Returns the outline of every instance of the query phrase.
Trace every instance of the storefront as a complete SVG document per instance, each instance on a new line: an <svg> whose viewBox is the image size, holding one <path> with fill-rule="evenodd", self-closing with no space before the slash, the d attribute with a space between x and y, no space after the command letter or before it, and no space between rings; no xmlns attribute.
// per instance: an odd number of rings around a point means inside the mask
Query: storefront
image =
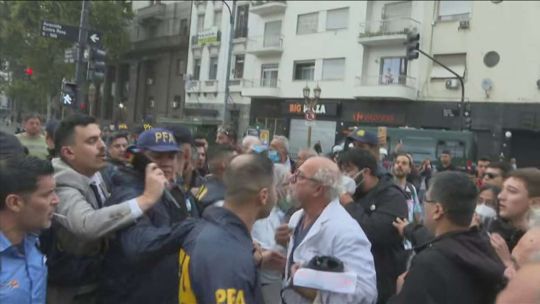
<svg viewBox="0 0 540 304"><path fill-rule="evenodd" d="M334 143L343 139L343 130L353 126L372 126L405 127L431 129L459 130L461 121L457 102L400 101L346 100L320 100L316 110L316 120L312 130L311 146L320 139L324 151L328 152ZM531 150L522 142L529 142L525 138L532 138L536 136L536 141L540 142L540 103L523 104L501 103L472 103L471 105L472 129L476 136L477 152L479 156L487 155L497 159L506 147L505 158L514 155L532 155L526 151ZM253 99L251 104L250 125L258 124L269 129L271 134L282 134L289 137L291 144L291 152L296 153L297 149L305 147L307 143L308 131L305 121L303 100L279 99ZM534 165L540 161L531 160L527 157L522 160L523 164ZM507 131L511 131L514 137L506 138Z"/></svg>

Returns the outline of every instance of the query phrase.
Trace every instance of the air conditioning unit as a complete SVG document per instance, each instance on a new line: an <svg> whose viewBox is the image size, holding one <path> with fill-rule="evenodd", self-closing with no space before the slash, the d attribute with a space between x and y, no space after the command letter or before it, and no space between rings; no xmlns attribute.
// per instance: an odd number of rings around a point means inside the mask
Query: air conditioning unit
<svg viewBox="0 0 540 304"><path fill-rule="evenodd" d="M445 83L447 89L451 89L454 90L459 88L459 83L458 79L447 79Z"/></svg>
<svg viewBox="0 0 540 304"><path fill-rule="evenodd" d="M461 20L459 23L459 28L457 29L468 29L470 28L470 24L469 20Z"/></svg>

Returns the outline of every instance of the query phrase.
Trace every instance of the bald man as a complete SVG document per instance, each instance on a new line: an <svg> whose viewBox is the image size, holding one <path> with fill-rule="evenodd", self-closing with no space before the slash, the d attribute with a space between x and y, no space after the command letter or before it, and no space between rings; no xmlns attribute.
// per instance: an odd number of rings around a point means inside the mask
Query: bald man
<svg viewBox="0 0 540 304"><path fill-rule="evenodd" d="M322 303L373 303L377 297L374 263L370 249L371 245L366 236L359 225L340 204L338 199L341 177L339 170L336 164L324 157L313 157L306 160L290 179L291 187L291 194L295 200L299 202L302 209L293 214L289 223L289 227L295 227L289 243L287 264L285 278L288 284L293 281L297 270L307 264L314 256L332 256L342 261L344 265L344 271L356 273L356 286L354 295L312 289L290 285L282 295L287 303L312 303L318 294Z"/></svg>
<svg viewBox="0 0 540 304"><path fill-rule="evenodd" d="M262 145L262 143L258 137L251 135L246 135L242 140L242 153L249 153L252 151L252 147L255 145Z"/></svg>
<svg viewBox="0 0 540 304"><path fill-rule="evenodd" d="M506 288L499 295L496 304L517 303L540 303L540 290L538 287L538 282L540 282L540 257L539 255L533 263L525 264L509 282Z"/></svg>

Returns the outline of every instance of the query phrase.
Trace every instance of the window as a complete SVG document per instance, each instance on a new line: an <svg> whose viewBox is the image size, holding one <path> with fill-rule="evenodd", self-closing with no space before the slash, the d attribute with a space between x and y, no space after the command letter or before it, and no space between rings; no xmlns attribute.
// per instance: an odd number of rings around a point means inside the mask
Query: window
<svg viewBox="0 0 540 304"><path fill-rule="evenodd" d="M318 12L314 12L316 13L313 13L298 15L297 26L297 34L303 34L316 33L318 28Z"/></svg>
<svg viewBox="0 0 540 304"><path fill-rule="evenodd" d="M278 71L278 64L263 64L261 67L261 86L264 87L277 87Z"/></svg>
<svg viewBox="0 0 540 304"><path fill-rule="evenodd" d="M198 32L202 32L204 29L204 24L205 18L204 14L199 14L197 18L197 30Z"/></svg>
<svg viewBox="0 0 540 304"><path fill-rule="evenodd" d="M185 34L187 35L189 31L188 32L188 28L187 19L181 19L180 24L180 26L181 34Z"/></svg>
<svg viewBox="0 0 540 304"><path fill-rule="evenodd" d="M467 19L468 19L472 9L472 1L454 1L440 0L439 3L439 14L438 19L441 20Z"/></svg>
<svg viewBox="0 0 540 304"><path fill-rule="evenodd" d="M277 47L281 46L281 21L272 21L274 22L269 22L265 23L264 39L263 46L266 47Z"/></svg>
<svg viewBox="0 0 540 304"><path fill-rule="evenodd" d="M334 59L324 59L323 64L323 70L322 79L325 80L333 80L342 79L344 78L345 62L345 58L336 58Z"/></svg>
<svg viewBox="0 0 540 304"><path fill-rule="evenodd" d="M221 23L222 11L214 11L214 16L213 25L219 28L221 27Z"/></svg>
<svg viewBox="0 0 540 304"><path fill-rule="evenodd" d="M233 78L236 79L242 79L243 77L244 64L244 60L245 56L243 55L236 55L235 57L235 61L233 74Z"/></svg>
<svg viewBox="0 0 540 304"><path fill-rule="evenodd" d="M196 59L194 60L193 75L193 80L198 80L200 79L200 75L201 61L200 59Z"/></svg>
<svg viewBox="0 0 540 304"><path fill-rule="evenodd" d="M407 78L407 62L406 58L402 57L390 57L388 58L381 58L381 64L379 76L379 84L389 85L392 84L400 84L405 85Z"/></svg>
<svg viewBox="0 0 540 304"><path fill-rule="evenodd" d="M249 5L238 6L237 16L236 17L235 38L243 38L247 37L248 25L248 13Z"/></svg>
<svg viewBox="0 0 540 304"><path fill-rule="evenodd" d="M176 64L176 75L178 76L182 76L184 73L186 68L185 65L185 61L181 59L177 59Z"/></svg>
<svg viewBox="0 0 540 304"><path fill-rule="evenodd" d="M211 57L210 60L209 72L209 76L208 79L211 80L215 80L217 77L218 59L218 57Z"/></svg>
<svg viewBox="0 0 540 304"><path fill-rule="evenodd" d="M348 22L349 8L343 8L339 9L329 10L327 12L326 26L326 30L331 30L344 29L348 27Z"/></svg>
<svg viewBox="0 0 540 304"><path fill-rule="evenodd" d="M315 61L313 59L312 61L308 61L296 62L294 64L294 80L314 80Z"/></svg>
<svg viewBox="0 0 540 304"><path fill-rule="evenodd" d="M466 68L466 56L465 52L460 54L446 54L434 55L434 58L444 64L459 75L464 77ZM432 79L437 78L441 79L456 78L453 74L449 72L441 66L435 63L433 63L431 74Z"/></svg>

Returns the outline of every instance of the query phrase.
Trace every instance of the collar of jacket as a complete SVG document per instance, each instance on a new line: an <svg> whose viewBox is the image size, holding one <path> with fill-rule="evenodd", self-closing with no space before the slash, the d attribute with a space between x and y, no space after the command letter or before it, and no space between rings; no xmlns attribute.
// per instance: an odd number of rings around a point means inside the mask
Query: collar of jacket
<svg viewBox="0 0 540 304"><path fill-rule="evenodd" d="M225 208L221 207L212 207L207 209L203 214L203 218L221 227L226 231L232 234L236 238L240 240L243 239L247 239L252 243L251 235L248 229L242 220L235 214L231 211Z"/></svg>
<svg viewBox="0 0 540 304"><path fill-rule="evenodd" d="M431 247L435 244L442 241L446 240L446 239L455 237L462 234L466 234L477 233L480 231L477 226L473 226L467 230L459 231L454 231L445 233L434 238L423 244L419 245L414 248L415 252L418 253L427 248Z"/></svg>
<svg viewBox="0 0 540 304"><path fill-rule="evenodd" d="M324 224L335 216L337 209L341 206L338 199L335 199L328 204L323 210L322 212L312 225L308 232L308 233L302 241L297 247L297 248L307 241L311 238L317 235L324 225ZM289 225L295 227L297 226L301 219L304 215L304 211L302 208L299 212L294 214L294 219L291 220Z"/></svg>
<svg viewBox="0 0 540 304"><path fill-rule="evenodd" d="M57 186L66 186L78 189L84 191L86 191L93 179L83 175L76 171L70 166L61 159L59 158L55 158L51 161L55 172L54 176ZM96 174L100 174L97 171Z"/></svg>

